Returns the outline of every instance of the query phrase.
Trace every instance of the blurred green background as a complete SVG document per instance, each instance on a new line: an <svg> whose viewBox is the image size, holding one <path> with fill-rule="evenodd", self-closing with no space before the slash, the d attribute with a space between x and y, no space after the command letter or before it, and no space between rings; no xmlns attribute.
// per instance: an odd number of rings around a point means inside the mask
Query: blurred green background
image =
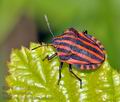
<svg viewBox="0 0 120 102"><path fill-rule="evenodd" d="M119 59L120 57L120 27L120 0L59 0L61 1L55 0L0 0L0 100L1 102L8 98L5 93L6 85L5 80L5 76L7 73L7 69L6 64L8 60L9 62L9 55L11 51L12 48L19 48L22 46L28 46L31 41L35 42L39 41L50 42L52 36L50 34L47 28L47 26L44 18L44 14L47 14L52 30L53 31L55 35L63 33L63 32L66 28L73 27L79 30L79 31L88 30L89 34L92 34L102 42L106 49L108 54L108 60L109 60L112 67L119 69L120 65Z"/></svg>

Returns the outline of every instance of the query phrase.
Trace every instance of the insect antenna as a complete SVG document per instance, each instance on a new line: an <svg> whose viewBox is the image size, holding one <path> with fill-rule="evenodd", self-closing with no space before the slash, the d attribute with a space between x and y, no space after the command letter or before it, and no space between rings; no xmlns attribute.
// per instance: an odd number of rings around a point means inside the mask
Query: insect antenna
<svg viewBox="0 0 120 102"><path fill-rule="evenodd" d="M54 37L54 35L50 27L50 23L49 23L47 15L45 13L44 18L45 16L45 20L47 24L47 26L52 36Z"/></svg>
<svg viewBox="0 0 120 102"><path fill-rule="evenodd" d="M54 35L50 27L50 26L47 15L45 13L44 18L45 16L45 20L47 24L47 26L52 36L54 37ZM48 44L46 45L41 45L34 48L31 50L34 50L40 47L45 46L54 46L52 44Z"/></svg>

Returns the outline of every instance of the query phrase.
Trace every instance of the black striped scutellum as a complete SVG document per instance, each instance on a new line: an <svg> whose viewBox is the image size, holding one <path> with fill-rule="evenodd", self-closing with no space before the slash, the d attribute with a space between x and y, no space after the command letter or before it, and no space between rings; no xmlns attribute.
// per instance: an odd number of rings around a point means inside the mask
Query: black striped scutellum
<svg viewBox="0 0 120 102"><path fill-rule="evenodd" d="M81 32L79 32L73 28L69 28L62 34L53 38L52 40L52 44L49 44L56 48L56 53L51 56L47 55L44 59L44 60L46 59L50 60L56 56L58 56L60 59L59 74L58 85L61 79L61 70L63 66L63 63L65 63L69 64L69 67L68 67L71 74L73 74L80 82L80 88L82 88L82 81L72 70L72 65L73 65L77 68L81 70L94 70L100 67L105 60L106 53L104 48L100 41L96 39L96 38L91 35L88 34L87 31Z"/></svg>

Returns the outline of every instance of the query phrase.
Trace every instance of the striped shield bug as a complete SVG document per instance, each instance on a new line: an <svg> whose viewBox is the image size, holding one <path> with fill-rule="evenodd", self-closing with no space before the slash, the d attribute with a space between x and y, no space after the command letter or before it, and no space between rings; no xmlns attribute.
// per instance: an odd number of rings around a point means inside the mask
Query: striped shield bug
<svg viewBox="0 0 120 102"><path fill-rule="evenodd" d="M56 56L59 56L60 60L59 73L58 85L61 79L61 72L63 65L63 63L65 63L69 64L69 69L70 73L74 75L80 82L80 89L82 86L82 81L72 70L72 65L77 66L75 67L81 70L94 70L100 67L104 61L105 59L105 54L106 54L105 50L103 46L100 42L101 41L97 40L94 36L88 34L87 31L81 32L79 32L73 28L69 28L62 34L58 36L54 37L53 37L52 42L53 43L49 45L52 46L56 49L56 53L50 56L48 54L43 60L47 59L50 60ZM50 31L51 33L51 30L47 19L46 17L47 24ZM53 33L51 34L54 36Z"/></svg>

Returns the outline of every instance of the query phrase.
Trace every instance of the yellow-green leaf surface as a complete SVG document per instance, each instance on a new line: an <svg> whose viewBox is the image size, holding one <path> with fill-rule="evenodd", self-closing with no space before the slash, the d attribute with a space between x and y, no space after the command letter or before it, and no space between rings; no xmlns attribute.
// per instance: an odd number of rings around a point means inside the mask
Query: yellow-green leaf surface
<svg viewBox="0 0 120 102"><path fill-rule="evenodd" d="M58 72L60 61L58 57L56 57L49 61L47 60L43 61L42 59L46 57L47 55L51 55L55 53L55 49L53 47L49 46L42 46L34 50L30 50L35 47L39 46L39 44L31 43L30 45L30 49L23 47L22 46L21 50L15 49L12 52L11 56L10 61L8 64L9 70L9 74L6 79L8 84L9 90L8 88L7 92L10 96L10 97L9 101L14 102L120 102L120 75L115 69L111 68L107 60L105 61L101 67L96 70L92 71L83 71L77 70L74 66L73 71L83 80L82 89L80 89L79 81L73 76L71 74L68 69L68 64L64 64L62 72L62 78L60 84L61 85L57 85L58 77Z"/></svg>

